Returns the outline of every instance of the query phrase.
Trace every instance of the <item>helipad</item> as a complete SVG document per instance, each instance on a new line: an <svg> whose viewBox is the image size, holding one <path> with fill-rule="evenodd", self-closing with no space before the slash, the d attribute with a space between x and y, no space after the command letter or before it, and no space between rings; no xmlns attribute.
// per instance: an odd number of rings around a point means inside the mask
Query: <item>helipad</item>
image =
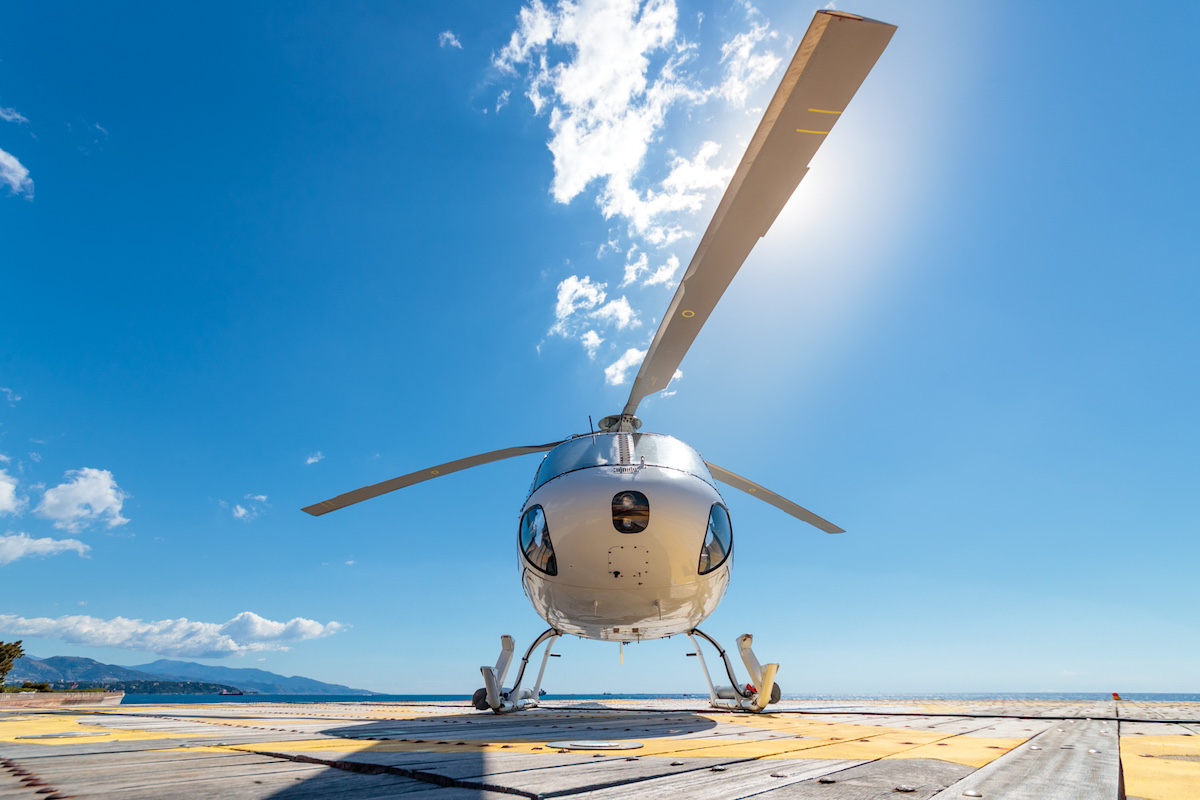
<svg viewBox="0 0 1200 800"><path fill-rule="evenodd" d="M783 702L774 713L758 715L715 712L696 701L624 702L549 702L539 709L503 716L448 704L275 704L136 706L0 714L0 800L23 798L378 798L402 796L423 800L518 797L712 799L856 798L985 798L1193 800L1200 796L1200 703L900 702Z"/></svg>

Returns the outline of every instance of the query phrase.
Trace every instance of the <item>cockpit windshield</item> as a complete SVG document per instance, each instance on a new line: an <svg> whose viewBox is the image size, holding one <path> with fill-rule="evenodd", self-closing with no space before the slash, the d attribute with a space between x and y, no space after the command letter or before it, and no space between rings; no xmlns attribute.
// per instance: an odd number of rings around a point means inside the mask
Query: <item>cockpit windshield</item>
<svg viewBox="0 0 1200 800"><path fill-rule="evenodd" d="M645 465L677 469L696 476L715 486L714 480L699 454L683 442L665 435L636 433L598 433L578 437L558 446L544 458L535 480L534 489L561 475L581 469L600 466L640 466L644 461Z"/></svg>

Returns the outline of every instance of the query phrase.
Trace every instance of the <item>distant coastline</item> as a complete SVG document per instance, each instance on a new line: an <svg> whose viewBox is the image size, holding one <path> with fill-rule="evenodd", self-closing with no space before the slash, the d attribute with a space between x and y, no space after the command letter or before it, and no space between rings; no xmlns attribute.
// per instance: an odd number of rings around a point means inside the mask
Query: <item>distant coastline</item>
<svg viewBox="0 0 1200 800"><path fill-rule="evenodd" d="M46 684L59 691L97 689L123 691L128 695L183 696L302 695L370 697L375 693L342 685L326 683L302 676L285 676L259 669L204 665L192 662L165 660L129 667L102 663L88 658L60 656L45 658L27 656L16 660L5 682L9 686L20 686L24 683Z"/></svg>

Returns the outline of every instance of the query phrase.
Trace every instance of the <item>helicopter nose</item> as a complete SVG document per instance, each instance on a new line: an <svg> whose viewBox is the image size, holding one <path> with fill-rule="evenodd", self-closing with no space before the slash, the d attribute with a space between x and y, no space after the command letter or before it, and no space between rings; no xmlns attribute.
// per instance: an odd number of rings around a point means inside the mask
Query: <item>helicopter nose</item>
<svg viewBox="0 0 1200 800"><path fill-rule="evenodd" d="M614 529L620 533L638 533L643 531L648 527L650 516L649 499L641 492L628 490L617 493L613 498L611 503L612 517Z"/></svg>

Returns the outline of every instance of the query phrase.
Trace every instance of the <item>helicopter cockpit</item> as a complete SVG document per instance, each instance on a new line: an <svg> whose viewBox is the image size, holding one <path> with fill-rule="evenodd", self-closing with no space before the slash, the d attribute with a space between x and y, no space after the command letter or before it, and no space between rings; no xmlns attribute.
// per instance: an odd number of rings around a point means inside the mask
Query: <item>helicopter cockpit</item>
<svg viewBox="0 0 1200 800"><path fill-rule="evenodd" d="M649 433L598 433L578 436L556 447L544 457L529 493L558 477L582 469L604 466L623 466L632 467L651 466L678 470L697 477L716 488L716 483L704 461L697 452L680 440L665 435Z"/></svg>

